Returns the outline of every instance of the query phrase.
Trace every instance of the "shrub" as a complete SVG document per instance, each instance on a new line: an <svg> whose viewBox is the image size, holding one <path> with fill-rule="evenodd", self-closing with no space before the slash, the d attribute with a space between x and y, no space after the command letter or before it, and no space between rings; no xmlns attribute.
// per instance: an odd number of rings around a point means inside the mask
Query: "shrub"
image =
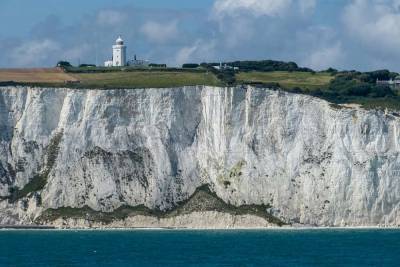
<svg viewBox="0 0 400 267"><path fill-rule="evenodd" d="M158 64L153 63L149 64L149 67L160 68L165 68L168 66L165 64Z"/></svg>
<svg viewBox="0 0 400 267"><path fill-rule="evenodd" d="M91 67L96 67L96 65L94 64L80 64L79 66L80 68Z"/></svg>

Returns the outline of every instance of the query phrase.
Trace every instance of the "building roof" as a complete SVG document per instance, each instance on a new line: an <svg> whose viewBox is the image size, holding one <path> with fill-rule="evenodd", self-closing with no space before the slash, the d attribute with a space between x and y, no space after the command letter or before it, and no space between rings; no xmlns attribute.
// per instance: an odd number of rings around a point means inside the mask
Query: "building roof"
<svg viewBox="0 0 400 267"><path fill-rule="evenodd" d="M121 45L123 45L124 42L122 38L120 37L122 36L119 36L116 41L116 44Z"/></svg>

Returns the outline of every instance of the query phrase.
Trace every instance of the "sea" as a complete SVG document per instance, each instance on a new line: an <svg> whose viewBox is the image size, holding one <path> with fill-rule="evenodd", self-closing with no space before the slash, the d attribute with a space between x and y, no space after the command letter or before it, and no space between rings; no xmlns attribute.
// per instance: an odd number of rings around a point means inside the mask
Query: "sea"
<svg viewBox="0 0 400 267"><path fill-rule="evenodd" d="M0 230L0 266L136 266L235 266L239 267L262 266L400 266L400 230L382 229L334 229L282 230L275 230L146 230L109 230L105 231L97 230L78 231L70 230Z"/></svg>

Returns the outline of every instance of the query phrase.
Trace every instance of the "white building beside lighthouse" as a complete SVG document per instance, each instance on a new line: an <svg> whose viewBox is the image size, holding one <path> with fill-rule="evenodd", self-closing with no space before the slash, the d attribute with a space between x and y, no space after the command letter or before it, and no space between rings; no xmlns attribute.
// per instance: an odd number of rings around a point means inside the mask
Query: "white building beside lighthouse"
<svg viewBox="0 0 400 267"><path fill-rule="evenodd" d="M113 45L113 55L112 60L108 61L107 61L103 64L107 67L110 67L115 66L113 67L122 66L126 66L127 64L126 51L126 47L122 38L119 36L116 41L115 45Z"/></svg>

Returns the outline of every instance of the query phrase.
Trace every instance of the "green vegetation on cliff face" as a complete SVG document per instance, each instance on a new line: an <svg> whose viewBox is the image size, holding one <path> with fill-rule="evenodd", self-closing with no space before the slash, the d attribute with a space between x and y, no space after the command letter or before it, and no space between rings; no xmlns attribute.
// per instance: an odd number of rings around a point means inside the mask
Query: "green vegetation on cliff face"
<svg viewBox="0 0 400 267"><path fill-rule="evenodd" d="M214 211L228 213L234 215L255 215L265 219L269 222L281 226L286 224L278 218L272 215L268 210L272 206L266 205L244 205L237 207L230 204L226 203L213 192L210 189L208 185L204 185L196 190L194 194L188 199L177 204L173 209L166 211L152 210L142 205L134 207L122 206L114 211L112 212L105 212L95 211L88 207L76 208L65 207L57 209L47 209L37 220L38 223L52 222L60 218L85 219L91 221L109 224L117 220L122 220L131 217L140 215L157 217L158 218L169 218L196 212Z"/></svg>
<svg viewBox="0 0 400 267"><path fill-rule="evenodd" d="M45 186L47 182L48 176L54 165L58 156L59 149L59 145L62 139L63 133L57 133L51 140L47 148L45 168L38 174L36 174L21 190L13 186L10 190L10 194L9 201L13 203L24 197L28 196L28 194L38 191L42 190Z"/></svg>

